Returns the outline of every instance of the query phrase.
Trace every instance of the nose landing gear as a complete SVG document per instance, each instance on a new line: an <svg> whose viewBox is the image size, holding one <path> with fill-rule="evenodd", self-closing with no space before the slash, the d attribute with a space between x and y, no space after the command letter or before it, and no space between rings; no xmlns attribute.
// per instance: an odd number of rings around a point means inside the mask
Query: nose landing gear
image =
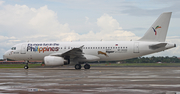
<svg viewBox="0 0 180 94"><path fill-rule="evenodd" d="M25 64L24 69L28 69L29 68L28 65L29 61L25 61L26 65Z"/></svg>
<svg viewBox="0 0 180 94"><path fill-rule="evenodd" d="M28 69L29 68L26 64L24 67L24 69Z"/></svg>

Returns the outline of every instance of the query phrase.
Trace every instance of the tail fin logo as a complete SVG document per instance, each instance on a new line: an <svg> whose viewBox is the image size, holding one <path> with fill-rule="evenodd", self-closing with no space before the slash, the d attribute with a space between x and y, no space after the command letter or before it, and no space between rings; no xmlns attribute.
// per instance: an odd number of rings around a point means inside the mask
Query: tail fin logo
<svg viewBox="0 0 180 94"><path fill-rule="evenodd" d="M153 31L154 29L155 35L157 35L157 31L155 31L159 28L161 28L161 26L156 26L155 30L152 26Z"/></svg>

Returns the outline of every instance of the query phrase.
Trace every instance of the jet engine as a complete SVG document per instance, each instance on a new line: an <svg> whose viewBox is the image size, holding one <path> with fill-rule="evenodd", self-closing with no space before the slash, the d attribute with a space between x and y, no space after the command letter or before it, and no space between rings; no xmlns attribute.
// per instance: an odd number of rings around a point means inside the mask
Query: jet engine
<svg viewBox="0 0 180 94"><path fill-rule="evenodd" d="M45 65L50 66L54 66L63 65L67 63L67 59L66 61L64 58L55 56L46 56L45 55L44 60Z"/></svg>

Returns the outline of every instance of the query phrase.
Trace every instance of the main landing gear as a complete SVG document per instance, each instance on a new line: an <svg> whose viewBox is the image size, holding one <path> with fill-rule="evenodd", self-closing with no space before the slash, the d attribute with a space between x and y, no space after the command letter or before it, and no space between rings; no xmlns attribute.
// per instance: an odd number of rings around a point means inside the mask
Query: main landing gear
<svg viewBox="0 0 180 94"><path fill-rule="evenodd" d="M81 64L76 64L75 67L75 69L81 69ZM90 65L89 64L85 64L84 67L86 69L90 69Z"/></svg>
<svg viewBox="0 0 180 94"><path fill-rule="evenodd" d="M75 69L81 69L81 64L76 64L75 67Z"/></svg>
<svg viewBox="0 0 180 94"><path fill-rule="evenodd" d="M29 61L25 61L26 65L25 64L24 69L28 69L29 68L28 65Z"/></svg>
<svg viewBox="0 0 180 94"><path fill-rule="evenodd" d="M90 69L90 65L89 64L85 64L84 67L86 69Z"/></svg>

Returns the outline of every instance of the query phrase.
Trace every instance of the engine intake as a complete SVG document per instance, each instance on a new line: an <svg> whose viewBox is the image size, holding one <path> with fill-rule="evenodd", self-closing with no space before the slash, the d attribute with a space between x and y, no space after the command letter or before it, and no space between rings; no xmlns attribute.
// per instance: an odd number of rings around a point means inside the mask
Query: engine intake
<svg viewBox="0 0 180 94"><path fill-rule="evenodd" d="M63 59L65 58L54 56L46 56L45 55L44 60L45 65L50 66L52 66L63 65L67 63L67 60Z"/></svg>

